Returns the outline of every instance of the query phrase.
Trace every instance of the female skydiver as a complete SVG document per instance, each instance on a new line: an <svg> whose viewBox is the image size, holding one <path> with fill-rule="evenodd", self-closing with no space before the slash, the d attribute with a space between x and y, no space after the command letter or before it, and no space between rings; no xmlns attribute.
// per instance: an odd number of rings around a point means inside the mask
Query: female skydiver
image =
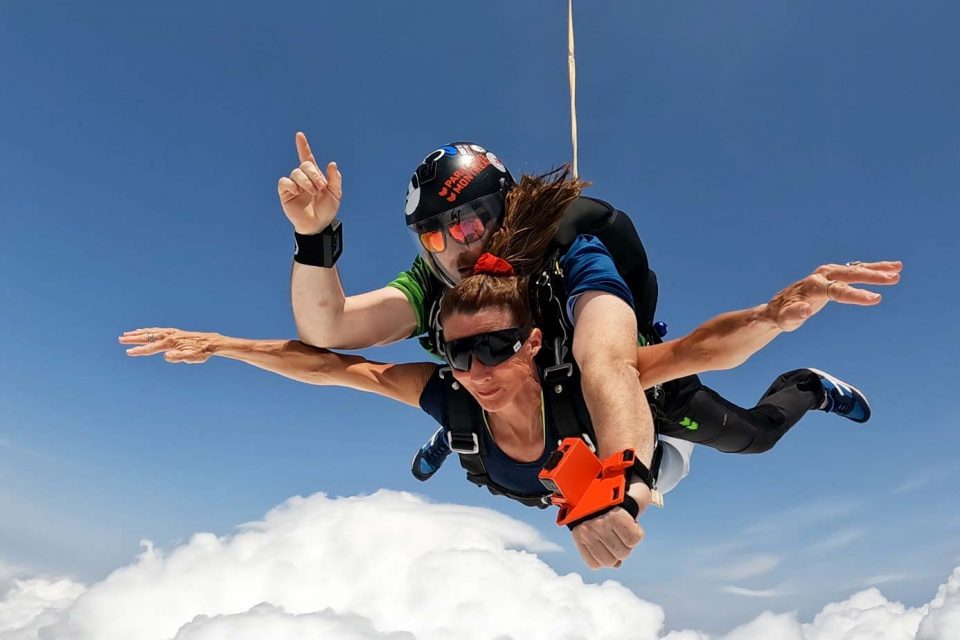
<svg viewBox="0 0 960 640"><path fill-rule="evenodd" d="M556 221L550 208L510 206L519 200L535 206L545 197L565 199L578 193L581 184L556 178L552 183L526 177L508 200L507 215L502 231L490 239L490 248L508 259L484 255L475 268L479 275L465 279L443 299L444 351L455 379L473 398L472 404L486 423L477 446L489 486L513 497L542 497L547 492L536 476L556 441L563 416L552 410L542 391L538 353L547 349L540 328L532 328L526 280L509 274L514 264L521 265L544 248L533 236ZM342 355L290 341L239 340L212 334L183 332L175 329L143 329L127 333L119 339L123 344L140 345L128 350L129 355L148 355L163 352L170 362L204 362L211 354L236 359L305 382L346 386L377 393L424 409L447 429L455 430L454 387L442 377L439 365L420 363L400 365L374 363L359 357ZM831 281L817 273L783 290L766 305L719 316L680 340L635 349L643 387L707 370L734 368L780 333L796 329L831 300ZM726 428L754 432L778 421L770 445L808 409L830 410L843 395L841 388L815 385L816 376L808 370L795 374L810 383L805 389L796 381L768 394L759 407L748 412L738 408ZM616 566L642 538L642 530L623 509L616 509L575 527L572 535L589 567ZM890 265L829 268L839 281L891 284L884 276ZM850 287L837 288L834 298L843 303L876 304L875 294ZM650 502L649 488L636 482L630 489L640 511ZM578 395L573 406L577 422L589 433L590 417ZM573 295L590 274L572 269L569 278ZM593 266L610 261L599 246L595 252ZM769 410L779 416L764 415L766 423L752 420L752 414ZM626 296L626 286L621 279L619 295Z"/></svg>
<svg viewBox="0 0 960 640"><path fill-rule="evenodd" d="M429 334L420 341L436 353L440 299L446 290L467 274L482 251L487 250L494 233L501 227L505 199L516 186L512 177L495 154L469 142L447 145L428 155L414 173L407 191L406 222L423 251L411 267L383 289L345 298L335 270L298 256L292 270L292 299L301 341L328 347L358 348L391 342L407 336ZM569 296L567 324L574 324L572 352L583 373L583 390L605 454L651 435L629 431L630 417L643 414L626 402L631 388L625 378L643 373L623 363L623 349L635 344L638 331L648 341L657 339L651 332L657 294L655 277L648 266L643 246L627 216L596 200L573 197L570 211L576 216L597 209L607 225L603 240L615 260L613 268L601 244L579 238L575 224L562 225L560 235L562 277ZM819 392L824 388L848 390L828 407L857 422L869 419L869 406L844 383L821 372L792 371L775 380L763 398L773 399L747 415L691 375L665 385L656 422L660 432L734 453L766 451L805 410L804 394L784 389ZM322 176L304 134L296 136L301 165L278 184L283 209L297 232L298 243L308 242L335 219L342 194L341 176L332 162ZM827 265L817 270L818 286L829 286L828 292L846 302L873 304L880 301L847 290L847 281L894 285L899 279L899 262L849 266ZM450 451L438 432L421 448L414 460L413 474L423 481L431 476ZM525 224L549 240L554 234L543 221ZM573 272L584 273L575 291L568 279ZM543 258L541 254L516 267L522 270ZM739 429L724 429L731 420L750 426ZM549 332L546 342L552 345L556 330L540 325ZM605 433L619 434L606 446Z"/></svg>

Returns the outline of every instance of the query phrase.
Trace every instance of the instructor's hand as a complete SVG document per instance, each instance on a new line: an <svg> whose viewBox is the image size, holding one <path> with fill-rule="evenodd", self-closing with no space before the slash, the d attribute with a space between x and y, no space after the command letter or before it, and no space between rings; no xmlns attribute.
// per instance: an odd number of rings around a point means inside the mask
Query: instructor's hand
<svg viewBox="0 0 960 640"><path fill-rule="evenodd" d="M303 235L309 235L319 233L333 221L339 208L342 197L342 177L335 162L330 162L326 167L326 176L321 172L304 133L298 132L295 137L300 163L287 177L281 177L278 182L278 193L283 210L297 232Z"/></svg>
<svg viewBox="0 0 960 640"><path fill-rule="evenodd" d="M619 567L644 537L644 530L625 509L618 507L578 525L572 530L573 539L585 563L592 569ZM630 495L637 501L641 515L650 503L652 497L650 491L644 484L639 492L631 486Z"/></svg>
<svg viewBox="0 0 960 640"><path fill-rule="evenodd" d="M119 343L129 345L140 345L127 349L126 353L131 356L146 356L162 353L167 361L173 363L202 363L215 353L218 342L224 337L219 334L183 331L175 328L150 328L128 331L119 337Z"/></svg>
<svg viewBox="0 0 960 640"><path fill-rule="evenodd" d="M794 331L831 301L846 304L869 306L879 304L882 299L881 295L864 289L851 286L852 284L893 285L899 282L902 264L899 260L869 263L854 262L843 265L831 264L821 266L812 274L788 287L776 295L767 305L766 316L783 331Z"/></svg>

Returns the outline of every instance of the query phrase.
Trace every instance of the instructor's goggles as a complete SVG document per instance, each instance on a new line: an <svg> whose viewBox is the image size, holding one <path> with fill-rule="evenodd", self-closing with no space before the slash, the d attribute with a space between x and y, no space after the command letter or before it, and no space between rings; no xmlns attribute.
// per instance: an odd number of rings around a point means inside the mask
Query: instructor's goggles
<svg viewBox="0 0 960 640"><path fill-rule="evenodd" d="M530 334L532 328L528 326L521 328L511 328L474 335L451 341L446 342L444 350L448 362L452 368L458 371L469 371L474 357L485 366L492 367L501 364L512 357L519 351Z"/></svg>
<svg viewBox="0 0 960 640"><path fill-rule="evenodd" d="M443 212L411 227L423 247L428 253L442 253L447 247L446 237L452 238L454 242L460 245L467 245L480 241L488 230L494 227L503 210L503 196L497 192L477 199L455 208Z"/></svg>

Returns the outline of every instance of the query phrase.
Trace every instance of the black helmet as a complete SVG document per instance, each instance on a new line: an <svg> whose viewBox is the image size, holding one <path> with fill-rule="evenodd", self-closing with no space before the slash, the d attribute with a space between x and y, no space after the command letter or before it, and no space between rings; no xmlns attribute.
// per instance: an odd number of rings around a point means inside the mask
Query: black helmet
<svg viewBox="0 0 960 640"><path fill-rule="evenodd" d="M468 272L477 256L494 230L499 227L503 214L505 194L516 182L496 155L479 145L467 142L455 142L441 147L426 156L413 175L407 189L405 219L433 272L448 286L453 286Z"/></svg>

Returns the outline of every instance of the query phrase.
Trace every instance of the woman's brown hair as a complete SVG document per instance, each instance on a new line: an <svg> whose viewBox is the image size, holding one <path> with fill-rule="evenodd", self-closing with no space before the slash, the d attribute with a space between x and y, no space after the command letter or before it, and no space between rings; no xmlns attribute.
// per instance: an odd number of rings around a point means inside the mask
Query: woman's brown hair
<svg viewBox="0 0 960 640"><path fill-rule="evenodd" d="M512 276L478 274L467 277L442 298L441 317L457 312L471 314L490 307L503 307L511 310L519 326L531 322L528 288L529 277L539 273L546 251L558 228L560 220L567 207L574 202L589 183L571 177L569 167L565 165L540 176L523 175L519 183L507 193L502 225L492 236L485 251L508 262L516 274Z"/></svg>

